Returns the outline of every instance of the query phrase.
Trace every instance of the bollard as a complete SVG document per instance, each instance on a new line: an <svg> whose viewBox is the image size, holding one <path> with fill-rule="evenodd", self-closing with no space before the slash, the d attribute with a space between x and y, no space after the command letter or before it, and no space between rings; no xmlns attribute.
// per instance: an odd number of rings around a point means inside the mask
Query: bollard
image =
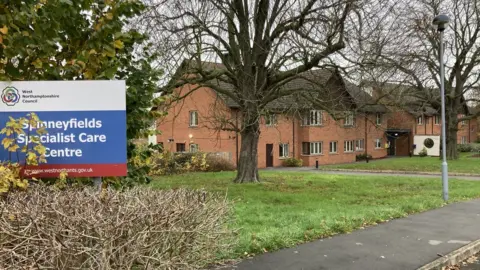
<svg viewBox="0 0 480 270"><path fill-rule="evenodd" d="M319 167L319 163L318 160L316 160L315 165L316 169L320 168Z"/></svg>
<svg viewBox="0 0 480 270"><path fill-rule="evenodd" d="M100 192L102 189L102 177L93 177L94 185L98 190Z"/></svg>

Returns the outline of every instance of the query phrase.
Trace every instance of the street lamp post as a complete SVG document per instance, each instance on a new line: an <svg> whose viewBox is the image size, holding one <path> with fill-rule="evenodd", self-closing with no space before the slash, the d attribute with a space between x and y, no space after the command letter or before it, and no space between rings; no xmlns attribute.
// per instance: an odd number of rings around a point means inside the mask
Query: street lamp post
<svg viewBox="0 0 480 270"><path fill-rule="evenodd" d="M439 52L440 70L441 110L442 123L441 127L442 145L442 175L443 197L444 201L448 201L448 166L446 156L446 127L445 104L445 88L444 83L445 79L444 60L444 45L443 41L444 31L450 20L449 16L441 14L435 17L432 23L437 26L437 30L440 34L440 50Z"/></svg>

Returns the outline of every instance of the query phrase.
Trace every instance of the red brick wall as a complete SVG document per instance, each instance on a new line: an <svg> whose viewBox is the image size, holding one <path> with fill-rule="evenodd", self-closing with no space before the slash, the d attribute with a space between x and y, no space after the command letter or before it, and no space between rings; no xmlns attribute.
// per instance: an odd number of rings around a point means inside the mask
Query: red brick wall
<svg viewBox="0 0 480 270"><path fill-rule="evenodd" d="M324 112L323 126L302 126L300 119L284 115L277 115L277 124L273 126L266 126L263 117L261 121L261 131L258 149L258 166L263 169L266 165L266 144L273 144L273 166L282 166L283 161L279 154L279 143L289 144L289 155L304 160L304 166L313 166L318 158L320 164L329 164L354 162L357 154L365 153L365 150L344 153L344 140L351 140L364 139L367 152L375 158L385 157L387 152L385 146L377 150L374 146L376 138L381 138L383 146L387 143L384 131L387 124L385 120L382 125L377 127L374 123L376 115L369 115L366 122L367 134L365 139L365 117L360 115L356 116L356 125L352 127L343 127L343 120L335 121ZM236 164L236 133L225 131L217 131L213 129L215 119L222 117L226 119L235 119L236 113L227 108L224 103L220 101L215 93L209 88L200 88L170 107L168 115L159 121L157 128L163 133L157 136L157 141L163 143L166 150L176 151L176 143L184 143L188 152L190 142L198 144L201 151L210 152L229 152L232 158L232 162ZM323 154L307 156L302 154L302 142L316 142L323 141ZM189 111L198 111L199 123L198 127L189 127ZM337 153L329 153L329 145L330 141L337 141ZM190 91L194 86L176 90L182 95ZM239 147L241 138L237 138ZM173 138L173 142L167 141Z"/></svg>
<svg viewBox="0 0 480 270"><path fill-rule="evenodd" d="M231 156L232 163L236 164L236 133L227 131L219 131L212 129L212 120L219 117L225 117L229 119L235 119L235 113L229 109L220 101L215 93L210 88L200 88L181 100L173 103L168 111L168 115L157 122L157 129L162 133L156 137L158 143L162 142L165 149L170 151L175 152L177 143L184 143L188 152L189 145L194 143L199 145L200 151L213 152L228 152ZM189 126L190 111L198 111L198 127L192 127ZM185 86L185 87L176 91L181 95L188 93L195 86ZM173 138L174 142L167 141Z"/></svg>
<svg viewBox="0 0 480 270"><path fill-rule="evenodd" d="M478 130L477 128L478 124L476 120L472 119L473 120L468 120L464 121L466 122L465 124L459 123L458 128L459 129L457 135L457 143L461 144L462 140L462 137L465 137L467 143L475 143L477 140L477 134Z"/></svg>

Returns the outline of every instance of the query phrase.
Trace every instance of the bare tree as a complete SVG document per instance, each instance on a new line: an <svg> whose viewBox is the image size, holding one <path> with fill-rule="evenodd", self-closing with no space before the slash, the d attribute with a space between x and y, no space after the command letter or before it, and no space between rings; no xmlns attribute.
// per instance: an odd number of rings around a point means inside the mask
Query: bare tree
<svg viewBox="0 0 480 270"><path fill-rule="evenodd" d="M440 113L441 106L439 66L439 35L432 23L433 18L440 13L447 13L453 20L445 31L445 64L446 76L445 80L446 116L447 140L447 158L452 159L458 159L457 144L457 134L459 121L474 119L480 115L480 111L473 111L468 108L474 106L479 103L480 79L480 38L480 1L476 0L467 1L461 0L415 0L411 1L375 0L371 4L382 6L382 10L374 9L365 9L360 13L356 13L360 27L354 29L356 39L349 42L355 50L348 50L351 54L344 54L345 58L359 65L355 66L370 78L379 82L391 82L402 85L401 89L389 87L392 91L387 94L397 101L397 105L409 105L405 102L417 101L420 111L426 107L430 107Z"/></svg>
<svg viewBox="0 0 480 270"><path fill-rule="evenodd" d="M149 0L151 9L145 15L142 21L155 37L167 42L161 44L168 47L169 54L164 56L168 64L182 62L181 72L177 72L166 88L172 89L187 84L192 84L209 87L237 102L241 113L240 122L241 147L236 182L258 182L257 150L260 132L259 119L268 104L292 93L295 89L282 87L306 71L329 64L328 58L346 46L344 42L345 23L350 12L355 8L356 0L194 0L190 1L176 0ZM220 62L221 67L203 61Z"/></svg>

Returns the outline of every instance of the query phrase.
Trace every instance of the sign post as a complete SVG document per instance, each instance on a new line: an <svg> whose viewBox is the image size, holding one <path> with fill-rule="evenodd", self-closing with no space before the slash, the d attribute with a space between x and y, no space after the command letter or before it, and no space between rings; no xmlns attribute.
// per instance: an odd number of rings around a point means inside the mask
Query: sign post
<svg viewBox="0 0 480 270"><path fill-rule="evenodd" d="M25 132L16 138L17 144L21 147L29 143L32 137L28 134L35 134L35 130L43 126L49 134L40 136L40 140L46 148L46 157L47 163L36 166L29 166L25 168L25 174L32 174L36 177L56 177L63 171L67 172L69 177L94 177L123 176L127 175L126 130L126 90L125 81L27 81L23 82L0 82L1 99L0 106L0 129L4 127L11 117L17 119L33 112L37 114L41 122L37 127L26 124L22 127ZM8 161L11 157L15 156L12 162L22 162L25 154L19 151L19 156L10 154L2 147L0 151L0 161Z"/></svg>

